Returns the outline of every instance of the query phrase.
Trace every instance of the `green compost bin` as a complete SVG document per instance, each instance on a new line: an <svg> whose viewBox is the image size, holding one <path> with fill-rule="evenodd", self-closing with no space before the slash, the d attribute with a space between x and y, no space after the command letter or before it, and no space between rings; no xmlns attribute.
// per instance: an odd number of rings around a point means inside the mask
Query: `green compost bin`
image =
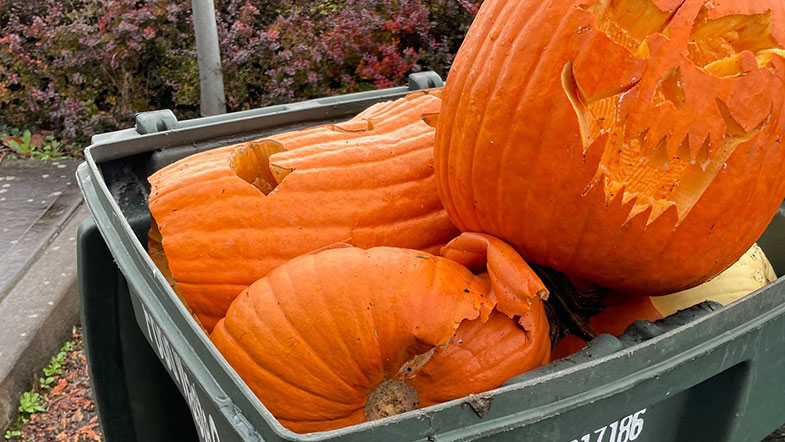
<svg viewBox="0 0 785 442"><path fill-rule="evenodd" d="M77 237L81 314L96 404L106 441L342 441L461 441L465 440L559 442L698 442L759 441L785 422L785 284L783 278L726 307L707 302L654 323L636 321L620 339L602 334L579 353L508 381L502 388L395 416L329 432L296 435L279 424L214 348L146 254L146 237L150 222L147 200L150 189L145 177L169 163L196 152L301 127L344 120L376 102L398 98L415 89L442 86L441 80L431 72L410 77L409 86L334 97L178 122L168 110L138 115L136 128L95 136L76 175L92 217L83 224ZM785 211L782 207L759 242L779 275L785 273Z"/></svg>

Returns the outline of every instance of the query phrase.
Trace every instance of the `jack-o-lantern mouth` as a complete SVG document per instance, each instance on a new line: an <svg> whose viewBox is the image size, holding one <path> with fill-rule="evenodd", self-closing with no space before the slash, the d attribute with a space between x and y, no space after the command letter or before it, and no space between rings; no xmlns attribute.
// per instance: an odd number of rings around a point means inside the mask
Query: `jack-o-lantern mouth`
<svg viewBox="0 0 785 442"><path fill-rule="evenodd" d="M717 108L724 121L726 133L713 145L709 134L696 150L690 146L689 135L684 138L675 153L668 153L669 134L657 136L647 129L631 139L625 136L626 123L620 114L620 104L625 94L637 87L638 82L630 83L593 97L586 97L574 74L572 62L567 62L562 73L562 86L577 115L584 150L603 148L603 153L594 178L585 189L584 196L597 185L603 185L607 202L621 196L624 205L634 201L627 220L649 210L647 224L651 223L671 207L675 208L679 222L686 216L720 171L737 146L755 137L767 124L772 116L770 112L760 123L750 130L746 130L733 117L727 105L720 98L714 98ZM672 102L677 109L686 101L681 84L679 68L675 68L666 73L656 86L652 101L655 106L666 101Z"/></svg>

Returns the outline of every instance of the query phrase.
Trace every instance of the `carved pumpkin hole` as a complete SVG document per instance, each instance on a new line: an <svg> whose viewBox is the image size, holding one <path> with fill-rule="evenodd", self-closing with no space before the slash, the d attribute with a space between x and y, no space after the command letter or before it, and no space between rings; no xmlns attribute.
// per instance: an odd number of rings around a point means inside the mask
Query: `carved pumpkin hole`
<svg viewBox="0 0 785 442"><path fill-rule="evenodd" d="M668 26L684 2L670 11L661 11L652 0L600 0L593 4L578 7L593 13L596 18L595 28L604 33L615 42L642 58L649 54L645 43L647 36L659 33L668 36Z"/></svg>
<svg viewBox="0 0 785 442"><path fill-rule="evenodd" d="M740 124L735 120L731 114L730 110L726 104L719 99L715 99L716 104L722 117L725 124L726 135L733 137L745 136L746 132Z"/></svg>
<svg viewBox="0 0 785 442"><path fill-rule="evenodd" d="M424 114L422 115L422 119L427 125L431 127L436 128L438 121L439 113L430 113L428 114Z"/></svg>
<svg viewBox="0 0 785 442"><path fill-rule="evenodd" d="M714 19L708 19L708 9L704 6L699 12L694 22L688 44L688 56L695 65L707 72L718 77L734 77L744 73L741 56L742 51L749 51L754 54L759 68L770 66L771 58L776 55L785 58L785 51L771 35L772 21L772 16L771 12L749 15L731 15Z"/></svg>
<svg viewBox="0 0 785 442"><path fill-rule="evenodd" d="M229 165L236 175L260 190L266 196L275 189L291 171L274 165L270 164L269 159L273 154L285 151L283 145L270 139L245 143L237 146L229 157Z"/></svg>
<svg viewBox="0 0 785 442"><path fill-rule="evenodd" d="M652 105L657 106L663 105L666 102L670 102L675 106L678 111L683 112L686 102L686 96L682 86L682 81L680 68L676 67L666 73L656 86L652 100Z"/></svg>
<svg viewBox="0 0 785 442"><path fill-rule="evenodd" d="M598 92L591 97L587 97L577 81L574 72L572 59L564 67L562 73L562 87L570 102L578 118L579 126L583 141L584 151L589 148L600 135L608 132L611 128L616 126L616 116L619 102L622 96L638 85L639 79L627 84L609 88Z"/></svg>
<svg viewBox="0 0 785 442"><path fill-rule="evenodd" d="M636 86L637 82L615 88L610 88L587 98L576 79L571 61L564 65L562 73L562 87L576 113L583 142L584 152L593 146L604 149L595 177L585 190L584 195L597 183L603 182L607 201L611 201L621 195L623 203L635 200L629 217L648 211L648 224L675 205L679 220L683 219L724 166L725 161L739 144L752 138L766 125L768 117L754 129L748 132L733 118L727 106L718 99L717 106L726 124L726 133L717 145L712 148L711 139L708 135L700 147L692 149L687 136L676 146L666 136L656 140L648 139L647 130L629 140L625 138L625 124L619 120L618 105L624 94ZM661 105L669 100L680 112L686 104L686 95L682 85L681 71L678 67L667 72L656 86L652 100L654 105Z"/></svg>
<svg viewBox="0 0 785 442"><path fill-rule="evenodd" d="M375 128L372 120L368 119L366 120L363 119L359 120L352 120L335 124L329 127L335 132L348 133L357 133L371 131Z"/></svg>

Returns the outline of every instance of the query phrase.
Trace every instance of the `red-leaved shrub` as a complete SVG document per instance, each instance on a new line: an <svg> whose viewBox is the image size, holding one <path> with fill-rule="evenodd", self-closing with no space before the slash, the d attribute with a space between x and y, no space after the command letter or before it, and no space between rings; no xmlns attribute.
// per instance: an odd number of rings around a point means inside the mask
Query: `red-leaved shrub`
<svg viewBox="0 0 785 442"><path fill-rule="evenodd" d="M164 108L172 108L181 119L198 115L199 83L189 0L12 0L0 3L0 120L8 125L59 131L60 136L83 143L92 134L128 126L135 112ZM216 0L217 18L228 109L233 111L310 98L403 84L408 73L432 68L444 76L481 0L255 0Z"/></svg>

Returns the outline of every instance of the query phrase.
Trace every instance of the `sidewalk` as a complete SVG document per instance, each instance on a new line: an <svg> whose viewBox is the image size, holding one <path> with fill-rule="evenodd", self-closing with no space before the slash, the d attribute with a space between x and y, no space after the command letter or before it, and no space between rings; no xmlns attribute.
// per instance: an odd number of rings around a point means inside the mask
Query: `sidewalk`
<svg viewBox="0 0 785 442"><path fill-rule="evenodd" d="M71 334L72 327L78 323L75 239L78 226L87 215L74 176L78 160L48 162L4 159L0 165L0 321L4 326L0 339L0 428L6 428L16 414L20 393L30 388L33 373L38 372Z"/></svg>

